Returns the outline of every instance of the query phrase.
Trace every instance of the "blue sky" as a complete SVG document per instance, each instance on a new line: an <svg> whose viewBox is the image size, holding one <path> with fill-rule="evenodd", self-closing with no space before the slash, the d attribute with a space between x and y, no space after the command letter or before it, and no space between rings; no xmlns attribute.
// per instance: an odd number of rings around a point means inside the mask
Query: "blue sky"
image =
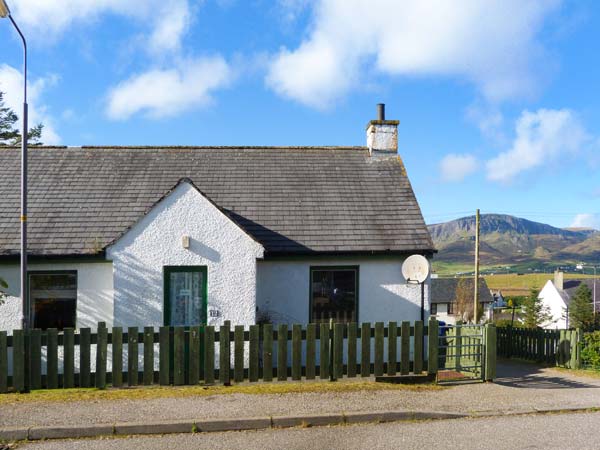
<svg viewBox="0 0 600 450"><path fill-rule="evenodd" d="M399 149L427 223L444 221L481 211L508 213L558 226L600 226L600 5L593 1L529 0L427 0L202 0L7 0L15 18L28 38L31 118L46 125L45 143L74 145L365 145L364 124L375 116L375 103L386 102L388 119L400 119ZM0 21L0 86L10 107L20 110L21 45L8 21Z"/></svg>

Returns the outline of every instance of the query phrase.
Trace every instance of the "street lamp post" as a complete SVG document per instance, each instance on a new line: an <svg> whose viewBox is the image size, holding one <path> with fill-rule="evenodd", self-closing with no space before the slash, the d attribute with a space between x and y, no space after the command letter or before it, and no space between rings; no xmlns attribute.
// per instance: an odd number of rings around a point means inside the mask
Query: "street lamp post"
<svg viewBox="0 0 600 450"><path fill-rule="evenodd" d="M30 307L28 299L27 278L27 175L28 115L27 92L27 46L25 38L12 16L5 0L0 0L0 18L4 18L8 17L22 40L24 57L23 64L23 102L22 125L21 144L22 148L21 157L21 203L20 226L21 234L20 267L21 271L20 282L22 305L22 329L30 329Z"/></svg>

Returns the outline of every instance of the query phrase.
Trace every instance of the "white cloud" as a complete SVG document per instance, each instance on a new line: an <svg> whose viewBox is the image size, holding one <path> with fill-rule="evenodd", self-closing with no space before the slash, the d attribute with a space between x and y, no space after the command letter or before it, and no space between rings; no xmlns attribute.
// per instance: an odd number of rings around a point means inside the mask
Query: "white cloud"
<svg viewBox="0 0 600 450"><path fill-rule="evenodd" d="M441 176L443 181L456 182L462 181L466 177L477 170L479 164L474 156L467 154L448 154L440 161L440 168Z"/></svg>
<svg viewBox="0 0 600 450"><path fill-rule="evenodd" d="M167 70L152 70L135 75L119 84L109 91L107 113L109 118L117 120L126 119L137 113L143 113L152 118L158 118L172 116L195 107L207 105L211 100L211 92L228 84L233 76L232 70L223 58L217 56L184 61Z"/></svg>
<svg viewBox="0 0 600 450"><path fill-rule="evenodd" d="M536 37L547 15L559 7L561 0L534 0L526 2L519 0L461 0L452 2L445 0L318 0L314 6L313 19L308 37L294 50L282 48L270 65L266 80L267 84L280 95L317 108L325 108L357 85L365 73L420 76L441 75L465 79L473 83L488 101L496 102L507 98L529 94L537 85L536 73L530 66L541 58L543 51ZM289 1L294 6L303 2Z"/></svg>
<svg viewBox="0 0 600 450"><path fill-rule="evenodd" d="M509 181L522 172L544 165L564 156L577 153L590 141L590 137L574 112L567 109L556 110L546 109L540 109L535 112L524 111L516 122L516 135L511 148L487 162L487 176L489 180L505 182Z"/></svg>
<svg viewBox="0 0 600 450"><path fill-rule="evenodd" d="M28 82L28 122L29 128L43 122L44 126L42 137L42 143L52 145L60 143L60 138L55 129L54 121L48 112L47 106L42 101L43 94L47 87L55 83L58 79L54 76L48 76L43 78L39 78ZM18 70L6 64L0 64L0 91L4 92L4 98L6 106L12 109L19 117L19 121L18 128L21 129L21 124L23 105L23 80L22 73Z"/></svg>
<svg viewBox="0 0 600 450"><path fill-rule="evenodd" d="M482 134L497 143L505 143L505 137L503 131L504 117L499 108L495 105L486 104L479 102L475 102L466 109L466 118L477 126Z"/></svg>
<svg viewBox="0 0 600 450"><path fill-rule="evenodd" d="M41 40L59 36L76 23L88 23L98 19L102 14L113 14L135 19L141 24L149 28L145 41L148 50L152 52L170 51L180 48L181 40L189 25L190 19L190 8L187 0L52 0L21 0L14 3L13 14L24 28L29 28L30 35Z"/></svg>
<svg viewBox="0 0 600 450"><path fill-rule="evenodd" d="M576 228L589 228L600 229L600 217L594 214L585 213L581 213L576 215L573 220L570 226Z"/></svg>

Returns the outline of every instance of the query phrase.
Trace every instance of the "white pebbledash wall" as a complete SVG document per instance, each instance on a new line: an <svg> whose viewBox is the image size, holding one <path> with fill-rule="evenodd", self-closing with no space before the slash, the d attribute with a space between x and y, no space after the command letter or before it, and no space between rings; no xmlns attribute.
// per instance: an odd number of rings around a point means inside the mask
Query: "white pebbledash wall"
<svg viewBox="0 0 600 450"><path fill-rule="evenodd" d="M364 258L332 258L328 259L314 258L287 260L267 260L258 262L257 301L259 312L268 314L275 323L309 323L310 266L359 266L359 293L358 322L397 321L407 320L411 321L420 320L421 308L421 290L419 285L408 285L401 272L403 258L378 257L368 257ZM429 316L430 280L425 283L425 321Z"/></svg>
<svg viewBox="0 0 600 450"><path fill-rule="evenodd" d="M209 325L218 325L229 319L232 324L255 324L256 310L256 272L257 258L262 258L264 250L262 246L254 240L226 216L190 183L182 182L113 245L107 249L107 257L113 261L114 281L114 325L119 326L162 326L164 321L163 266L207 266L208 299ZM183 248L182 236L190 236L190 249Z"/></svg>
<svg viewBox="0 0 600 450"><path fill-rule="evenodd" d="M106 322L109 327L113 323L113 274L112 263L107 262L55 263L29 263L28 271L64 270L77 271L77 300L76 323L77 328L85 327L96 328L97 322L102 321ZM0 307L0 330L10 331L21 328L21 300L19 296L20 288L20 272L18 263L8 265L0 265L0 278L5 279L9 286L8 291L9 296L5 304Z"/></svg>
<svg viewBox="0 0 600 450"><path fill-rule="evenodd" d="M566 305L555 285L552 280L548 280L539 294L538 297L546 307L548 307L549 311L552 315L552 319L547 323L543 325L543 328L548 329L567 329L567 321L565 316L566 312Z"/></svg>

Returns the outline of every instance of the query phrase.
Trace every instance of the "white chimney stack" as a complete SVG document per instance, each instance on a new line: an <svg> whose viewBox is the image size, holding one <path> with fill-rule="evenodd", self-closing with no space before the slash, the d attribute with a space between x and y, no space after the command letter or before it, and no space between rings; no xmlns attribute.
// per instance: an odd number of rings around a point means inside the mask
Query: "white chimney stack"
<svg viewBox="0 0 600 450"><path fill-rule="evenodd" d="M371 156L392 156L397 154L398 150L398 130L399 120L385 120L385 104L377 104L377 119L369 122L366 129L367 145Z"/></svg>
<svg viewBox="0 0 600 450"><path fill-rule="evenodd" d="M564 275L562 271L558 270L557 269L554 273L554 283L555 287L559 290L563 290L564 288Z"/></svg>

